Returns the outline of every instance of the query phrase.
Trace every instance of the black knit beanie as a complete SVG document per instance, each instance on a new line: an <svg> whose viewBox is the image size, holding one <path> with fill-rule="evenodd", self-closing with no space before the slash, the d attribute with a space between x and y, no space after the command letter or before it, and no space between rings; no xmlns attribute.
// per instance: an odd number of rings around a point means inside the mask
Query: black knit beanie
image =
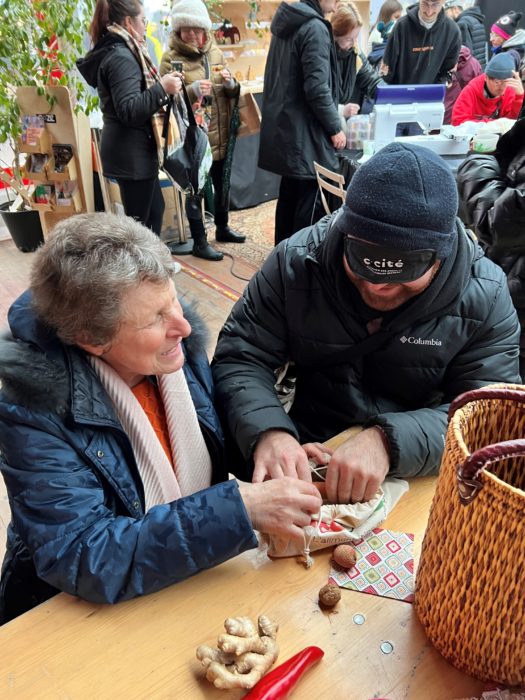
<svg viewBox="0 0 525 700"><path fill-rule="evenodd" d="M498 34L506 40L514 35L518 27L520 21L522 17L522 13L511 10L497 20L491 27L491 32Z"/></svg>
<svg viewBox="0 0 525 700"><path fill-rule="evenodd" d="M350 183L345 202L334 224L336 231L379 245L405 250L433 249L438 259L443 259L450 253L456 232L456 217L458 206L457 188L453 175L444 160L428 148L396 142L384 147L357 170Z"/></svg>

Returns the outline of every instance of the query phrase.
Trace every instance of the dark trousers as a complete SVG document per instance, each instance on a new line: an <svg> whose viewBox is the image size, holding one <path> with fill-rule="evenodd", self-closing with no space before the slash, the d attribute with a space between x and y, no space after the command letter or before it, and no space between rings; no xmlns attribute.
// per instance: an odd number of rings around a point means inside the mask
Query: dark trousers
<svg viewBox="0 0 525 700"><path fill-rule="evenodd" d="M318 191L318 185L316 180L306 180L282 176L275 215L275 245L289 237L294 233L320 220L325 213Z"/></svg>
<svg viewBox="0 0 525 700"><path fill-rule="evenodd" d="M126 215L135 218L153 231L156 235L160 236L162 225L162 221L165 205L158 177L142 180L117 180L119 187L122 201Z"/></svg>
<svg viewBox="0 0 525 700"><path fill-rule="evenodd" d="M213 184L214 194L214 221L216 226L226 226L228 222L229 205L229 201L223 201L223 182L224 160L213 161L210 171L210 176ZM192 238L197 245L201 245L205 243L207 238L202 215L201 203L203 194L186 196L186 212Z"/></svg>
<svg viewBox="0 0 525 700"><path fill-rule="evenodd" d="M224 160L213 161L210 171L210 176L212 180L214 192L214 221L216 226L225 226L228 224L229 202L229 194L226 201L223 201L223 182Z"/></svg>

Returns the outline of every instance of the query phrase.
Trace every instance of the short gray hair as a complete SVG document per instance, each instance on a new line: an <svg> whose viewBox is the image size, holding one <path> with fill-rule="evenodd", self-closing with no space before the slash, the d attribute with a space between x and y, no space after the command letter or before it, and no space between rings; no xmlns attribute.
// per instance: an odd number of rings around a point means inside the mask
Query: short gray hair
<svg viewBox="0 0 525 700"><path fill-rule="evenodd" d="M75 215L56 225L45 244L38 250L32 269L30 286L34 308L39 319L56 331L59 338L66 344L81 342L104 346L114 338L122 321L122 299L128 291L145 281L160 284L167 283L174 277L174 265L168 248L154 233L132 218L103 213Z"/></svg>

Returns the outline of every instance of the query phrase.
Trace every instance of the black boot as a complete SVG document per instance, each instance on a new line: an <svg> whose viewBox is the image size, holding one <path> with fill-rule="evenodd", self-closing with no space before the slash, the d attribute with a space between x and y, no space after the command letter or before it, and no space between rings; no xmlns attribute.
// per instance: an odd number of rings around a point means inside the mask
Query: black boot
<svg viewBox="0 0 525 700"><path fill-rule="evenodd" d="M198 244L194 242L192 253L193 256L203 259L211 261L219 261L223 259L223 254L215 249L206 241L205 243Z"/></svg>
<svg viewBox="0 0 525 700"><path fill-rule="evenodd" d="M216 240L219 242L244 243L246 239L246 236L230 229L231 228L227 225L216 225Z"/></svg>
<svg viewBox="0 0 525 700"><path fill-rule="evenodd" d="M219 261L223 259L223 254L215 249L208 243L206 233L202 219L189 219L190 229L194 243L193 244L192 255L199 258L211 261Z"/></svg>

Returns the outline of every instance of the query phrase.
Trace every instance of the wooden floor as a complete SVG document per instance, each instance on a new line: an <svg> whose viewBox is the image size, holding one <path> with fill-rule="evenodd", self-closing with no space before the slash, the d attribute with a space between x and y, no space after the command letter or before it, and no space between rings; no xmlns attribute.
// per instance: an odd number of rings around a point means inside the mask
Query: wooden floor
<svg viewBox="0 0 525 700"><path fill-rule="evenodd" d="M175 280L179 296L196 302L201 316L205 319L210 331L209 356L213 353L217 336L235 300L242 292L246 283L238 277L249 279L255 270L254 266L236 258L234 264L231 258L225 257L221 262L212 262L201 260L190 255L176 258L184 267ZM30 274L30 270L35 253L21 253L10 240L0 240L0 333L5 329L8 309L14 299L27 287ZM10 519L10 511L3 481L0 475L0 567L5 551L6 529ZM227 246L234 253L237 246L232 244Z"/></svg>

